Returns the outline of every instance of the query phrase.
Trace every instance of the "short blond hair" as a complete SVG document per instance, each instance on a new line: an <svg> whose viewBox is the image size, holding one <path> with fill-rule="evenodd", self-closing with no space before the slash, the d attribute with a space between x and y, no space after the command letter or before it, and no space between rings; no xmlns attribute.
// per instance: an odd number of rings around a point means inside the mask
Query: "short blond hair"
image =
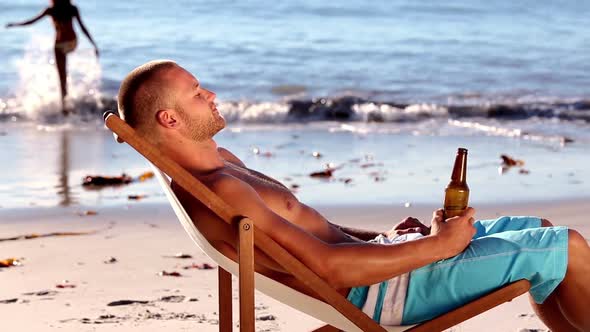
<svg viewBox="0 0 590 332"><path fill-rule="evenodd" d="M131 71L122 82L118 94L118 107L119 115L132 127L142 134L152 128L155 123L155 115L157 111L163 108L170 108L174 107L174 101L166 87L165 82L157 74L163 71L179 67L174 61L168 60L154 60L140 66Z"/></svg>

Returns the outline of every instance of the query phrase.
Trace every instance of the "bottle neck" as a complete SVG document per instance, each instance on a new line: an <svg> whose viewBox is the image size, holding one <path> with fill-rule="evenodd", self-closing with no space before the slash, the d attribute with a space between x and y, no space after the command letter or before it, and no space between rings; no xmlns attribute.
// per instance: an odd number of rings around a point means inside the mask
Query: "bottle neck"
<svg viewBox="0 0 590 332"><path fill-rule="evenodd" d="M457 154L454 165L451 177L451 182L458 183L466 183L467 160L467 151L460 150Z"/></svg>

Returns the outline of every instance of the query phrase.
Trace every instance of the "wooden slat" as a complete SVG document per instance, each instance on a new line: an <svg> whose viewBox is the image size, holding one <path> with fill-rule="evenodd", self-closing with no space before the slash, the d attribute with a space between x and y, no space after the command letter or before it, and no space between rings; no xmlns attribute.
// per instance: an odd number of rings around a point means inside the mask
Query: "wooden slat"
<svg viewBox="0 0 590 332"><path fill-rule="evenodd" d="M255 327L254 304L254 289L255 285L254 274L254 229L253 224L250 219L244 218L238 223L239 231L239 248L238 252L239 274L240 328L240 332L254 332Z"/></svg>
<svg viewBox="0 0 590 332"><path fill-rule="evenodd" d="M340 332L340 330L330 325L325 325L321 327L312 331L313 332Z"/></svg>
<svg viewBox="0 0 590 332"><path fill-rule="evenodd" d="M105 114L105 125L117 135L119 139L127 143L175 181L180 186L204 204L226 222L232 224L242 217L231 207L188 172L164 154L159 152L155 147L136 134L134 129L130 127L114 113ZM324 300L362 330L368 332L385 332L383 328L346 299L327 283L264 233L256 229L254 224L254 236L256 247L271 257L279 264L299 280L304 283Z"/></svg>
<svg viewBox="0 0 590 332"><path fill-rule="evenodd" d="M233 325L232 312L232 277L231 273L225 270L220 266L218 268L218 284L219 306L219 315L220 319L219 324L219 332L232 332Z"/></svg>
<svg viewBox="0 0 590 332"><path fill-rule="evenodd" d="M458 324L466 320L476 316L486 311L525 293L530 289L530 282L527 280L520 280L511 284L473 301L468 304L440 316L408 330L405 332L425 332L442 331Z"/></svg>

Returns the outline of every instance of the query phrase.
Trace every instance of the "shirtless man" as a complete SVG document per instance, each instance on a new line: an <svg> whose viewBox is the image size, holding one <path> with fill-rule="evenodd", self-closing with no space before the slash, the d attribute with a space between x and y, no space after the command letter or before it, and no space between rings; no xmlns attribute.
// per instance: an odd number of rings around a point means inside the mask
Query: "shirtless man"
<svg viewBox="0 0 590 332"><path fill-rule="evenodd" d="M409 324L426 320L456 307L510 282L525 278L531 281L531 303L541 319L554 331L590 331L590 316L586 313L590 305L590 247L578 232L562 227L554 227L548 220L532 217L503 217L496 220L474 222L475 209L469 208L461 216L443 220L440 210L434 212L430 228L413 218L408 218L385 233L348 229L331 223L315 210L299 201L288 189L276 180L248 168L230 151L217 146L212 137L226 125L215 104L216 94L205 88L195 77L172 61L153 61L137 68L123 81L119 93L119 113L131 127L200 180L240 213L252 219L258 228L272 238L374 319L384 325ZM174 190L199 229L213 246L231 258L236 259L236 232L181 188L173 185ZM269 257L256 251L256 270L308 294L313 294Z"/></svg>
<svg viewBox="0 0 590 332"><path fill-rule="evenodd" d="M73 25L73 19L76 18L83 32L95 48L95 53L98 58L99 51L93 39L82 21L78 8L71 4L70 0L52 0L52 6L45 9L32 19L18 23L8 23L6 27L24 26L32 24L47 16L51 17L56 31L55 45L54 49L56 66L60 81L62 107L62 111L65 116L68 112L65 107L64 102L67 95L67 77L66 58L67 54L75 50L77 43L77 37Z"/></svg>

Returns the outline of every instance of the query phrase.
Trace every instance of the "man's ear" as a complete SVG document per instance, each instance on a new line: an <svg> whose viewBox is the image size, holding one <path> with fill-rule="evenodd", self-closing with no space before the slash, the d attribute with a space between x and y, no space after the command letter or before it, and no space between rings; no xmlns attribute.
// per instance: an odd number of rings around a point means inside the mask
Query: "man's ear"
<svg viewBox="0 0 590 332"><path fill-rule="evenodd" d="M162 126L166 128L172 129L177 127L179 125L179 121L177 113L173 110L169 109L162 109L156 112L156 121Z"/></svg>

